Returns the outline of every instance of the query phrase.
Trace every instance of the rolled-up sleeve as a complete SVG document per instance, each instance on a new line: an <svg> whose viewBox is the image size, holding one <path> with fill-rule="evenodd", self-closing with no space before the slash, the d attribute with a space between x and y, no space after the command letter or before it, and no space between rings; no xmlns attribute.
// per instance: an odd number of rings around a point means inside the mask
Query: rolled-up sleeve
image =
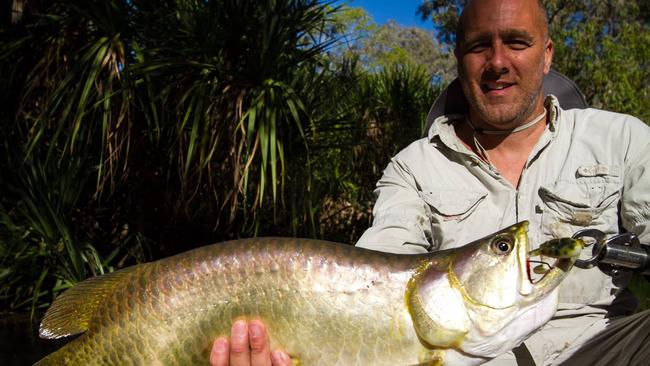
<svg viewBox="0 0 650 366"><path fill-rule="evenodd" d="M636 120L637 123L632 125L634 131L631 135L630 148L626 164L625 179L621 201L621 221L625 229L636 234L642 243L650 243L650 129L643 122Z"/></svg>
<svg viewBox="0 0 650 366"><path fill-rule="evenodd" d="M384 171L382 178L378 181L375 191L376 201L373 211L373 225L367 229L358 241L357 246L385 252L398 253L424 253L431 245L430 209L420 197L418 187L408 167L397 158L393 158Z"/></svg>

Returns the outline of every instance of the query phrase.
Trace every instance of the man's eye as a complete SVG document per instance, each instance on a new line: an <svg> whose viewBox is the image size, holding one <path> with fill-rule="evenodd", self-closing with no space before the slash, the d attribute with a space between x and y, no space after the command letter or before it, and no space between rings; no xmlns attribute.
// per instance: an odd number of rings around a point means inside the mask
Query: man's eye
<svg viewBox="0 0 650 366"><path fill-rule="evenodd" d="M489 45L485 44L473 44L475 45L471 45L467 48L467 52L474 53L482 52L489 48Z"/></svg>
<svg viewBox="0 0 650 366"><path fill-rule="evenodd" d="M522 41L514 40L509 42L508 41L508 45L511 49L518 50L523 50L530 47L530 43L529 45L528 42Z"/></svg>

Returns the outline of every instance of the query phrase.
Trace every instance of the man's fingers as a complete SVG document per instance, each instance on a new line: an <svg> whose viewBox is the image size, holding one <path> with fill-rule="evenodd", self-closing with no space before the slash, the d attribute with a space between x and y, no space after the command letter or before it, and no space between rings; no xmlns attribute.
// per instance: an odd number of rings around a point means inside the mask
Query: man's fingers
<svg viewBox="0 0 650 366"><path fill-rule="evenodd" d="M284 351L280 350L274 350L271 354L272 366L293 366L293 364L290 358Z"/></svg>
<svg viewBox="0 0 650 366"><path fill-rule="evenodd" d="M249 333L246 321L242 320L238 320L233 323L231 330L230 349L230 366L251 366L250 352Z"/></svg>
<svg viewBox="0 0 650 366"><path fill-rule="evenodd" d="M291 360L287 354L281 350L277 350L272 353L270 351L270 344L267 330L261 320L253 320L248 323L244 320L238 320L233 323L231 331L230 343L227 338L221 337L216 340L213 345L210 356L210 366L292 366Z"/></svg>
<svg viewBox="0 0 650 366"><path fill-rule="evenodd" d="M263 323L258 320L251 320L248 325L251 357L251 365L256 366L272 366L271 357L267 331Z"/></svg>
<svg viewBox="0 0 650 366"><path fill-rule="evenodd" d="M210 358L210 366L228 366L229 362L229 341L225 338L218 338L214 343L211 351Z"/></svg>

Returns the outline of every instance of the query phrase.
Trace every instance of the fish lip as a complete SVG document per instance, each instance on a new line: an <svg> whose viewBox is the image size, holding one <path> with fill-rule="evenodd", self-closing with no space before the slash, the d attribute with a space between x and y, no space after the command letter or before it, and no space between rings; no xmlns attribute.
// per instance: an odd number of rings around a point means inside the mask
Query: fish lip
<svg viewBox="0 0 650 366"><path fill-rule="evenodd" d="M520 277L519 291L522 296L529 296L535 292L535 288L534 284L531 280L529 273L530 269L530 258L529 254L531 250L531 246L527 231L528 227L528 222L524 220L517 233L517 241L524 244L519 246L517 255L519 259L520 272L523 274Z"/></svg>
<svg viewBox="0 0 650 366"><path fill-rule="evenodd" d="M530 241L526 241L525 266L527 273L523 282L527 283L527 287L529 287L529 291L522 293L525 296L530 296L532 301L534 301L553 291L564 278L575 262L576 258L557 258L551 266L550 270L545 273L540 279L533 283L530 273L531 269L530 254L531 250L530 245Z"/></svg>
<svg viewBox="0 0 650 366"><path fill-rule="evenodd" d="M566 275L573 265L575 258L558 258L552 265L550 270L535 283L530 276L531 266L530 258L531 244L527 234L528 222L524 221L518 230L517 234L518 242L523 243L518 250L522 275L520 281L520 294L531 301L535 301L549 293L555 289Z"/></svg>

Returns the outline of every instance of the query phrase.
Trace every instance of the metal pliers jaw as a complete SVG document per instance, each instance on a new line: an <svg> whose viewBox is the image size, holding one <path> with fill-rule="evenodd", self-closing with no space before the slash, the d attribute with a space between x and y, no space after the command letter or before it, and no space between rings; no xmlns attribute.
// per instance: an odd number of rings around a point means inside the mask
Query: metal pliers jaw
<svg viewBox="0 0 650 366"><path fill-rule="evenodd" d="M584 229L575 233L571 238L578 239L582 239L585 243L587 247L592 245L592 254L591 258L585 260L579 259L575 261L575 267L586 269L592 268L598 266L600 270L609 275L615 277L622 271L634 272L646 274L650 274L650 247L646 245L642 245L636 235L632 233L622 233L609 238L602 231L595 229Z"/></svg>
<svg viewBox="0 0 650 366"><path fill-rule="evenodd" d="M577 259L574 264L577 268L588 269L598 265L598 260L603 248L606 244L606 235L602 231L595 229L584 229L575 233L572 237L574 239L582 239L585 243L586 247L592 246L592 257L585 260L581 259Z"/></svg>

